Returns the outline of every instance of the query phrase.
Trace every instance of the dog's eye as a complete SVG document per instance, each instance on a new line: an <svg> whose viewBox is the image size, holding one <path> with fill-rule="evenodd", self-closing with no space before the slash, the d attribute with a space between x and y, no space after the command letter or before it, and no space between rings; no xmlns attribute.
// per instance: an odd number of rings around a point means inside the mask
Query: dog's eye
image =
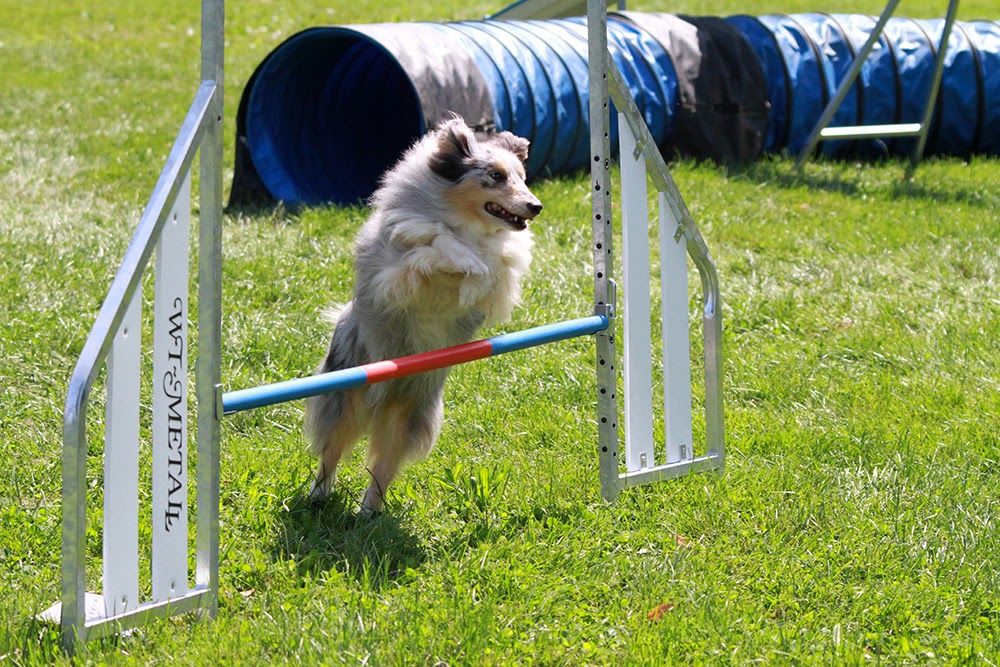
<svg viewBox="0 0 1000 667"><path fill-rule="evenodd" d="M497 170L494 170L488 174L491 179L495 182L501 182L506 179L505 174Z"/></svg>

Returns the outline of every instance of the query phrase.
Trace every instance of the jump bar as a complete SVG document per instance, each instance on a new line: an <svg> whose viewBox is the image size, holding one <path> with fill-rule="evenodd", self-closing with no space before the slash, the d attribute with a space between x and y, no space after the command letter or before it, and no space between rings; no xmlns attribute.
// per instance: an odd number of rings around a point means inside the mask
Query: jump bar
<svg viewBox="0 0 1000 667"><path fill-rule="evenodd" d="M594 315L527 329L455 346L287 381L225 393L222 398L223 412L227 415L243 411L335 391L344 390L399 378L584 335L590 335L608 329L609 321L605 315Z"/></svg>

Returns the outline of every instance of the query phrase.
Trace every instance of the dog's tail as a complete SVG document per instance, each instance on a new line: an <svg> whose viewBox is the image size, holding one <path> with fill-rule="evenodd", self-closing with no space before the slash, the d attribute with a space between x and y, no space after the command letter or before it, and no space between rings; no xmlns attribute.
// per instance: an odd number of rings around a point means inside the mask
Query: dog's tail
<svg viewBox="0 0 1000 667"><path fill-rule="evenodd" d="M335 313L331 312L326 315L336 317L336 324L327 355L317 369L316 374L324 373L356 366L362 363L359 331L351 312L351 303ZM344 392L339 391L311 397L307 402L305 422L305 430L310 443L310 451L315 456L321 455L325 448L330 434L337 426L343 416L345 404Z"/></svg>

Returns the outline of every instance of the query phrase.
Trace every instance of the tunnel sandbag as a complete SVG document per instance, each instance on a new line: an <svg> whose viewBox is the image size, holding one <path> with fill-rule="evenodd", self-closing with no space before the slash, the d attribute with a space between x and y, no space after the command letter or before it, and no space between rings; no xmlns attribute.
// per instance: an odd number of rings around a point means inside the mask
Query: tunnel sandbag
<svg viewBox="0 0 1000 667"><path fill-rule="evenodd" d="M633 12L616 12L614 16L624 18L654 38L671 57L678 80L678 97L673 130L664 147L667 152L687 156L710 159L721 164L742 164L755 159L762 150L769 123L769 104L763 70L750 45L735 28L721 19L713 17L695 17Z"/></svg>
<svg viewBox="0 0 1000 667"><path fill-rule="evenodd" d="M769 132L775 133L764 141L772 150L779 151L785 149L795 154L804 147L810 131L820 115L827 100L826 87L819 61L820 55L799 23L788 16L778 15L766 15L759 17L741 16L729 17L756 51L764 68L771 108L776 120L769 124ZM764 56L768 48L776 48L781 66Z"/></svg>
<svg viewBox="0 0 1000 667"><path fill-rule="evenodd" d="M782 50L778 42L779 35L768 28L756 16L736 15L725 19L740 31L750 48L754 50L764 76L766 93L769 103L769 119L763 145L764 152L778 152L788 144L789 120L794 109L791 86L791 79Z"/></svg>

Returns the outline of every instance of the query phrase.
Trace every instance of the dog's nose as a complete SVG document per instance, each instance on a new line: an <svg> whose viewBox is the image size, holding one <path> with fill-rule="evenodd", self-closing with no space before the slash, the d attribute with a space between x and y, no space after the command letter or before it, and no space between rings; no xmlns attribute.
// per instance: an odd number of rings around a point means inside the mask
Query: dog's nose
<svg viewBox="0 0 1000 667"><path fill-rule="evenodd" d="M530 212L534 215L538 215L543 209L543 205L540 203L530 203L527 207Z"/></svg>

